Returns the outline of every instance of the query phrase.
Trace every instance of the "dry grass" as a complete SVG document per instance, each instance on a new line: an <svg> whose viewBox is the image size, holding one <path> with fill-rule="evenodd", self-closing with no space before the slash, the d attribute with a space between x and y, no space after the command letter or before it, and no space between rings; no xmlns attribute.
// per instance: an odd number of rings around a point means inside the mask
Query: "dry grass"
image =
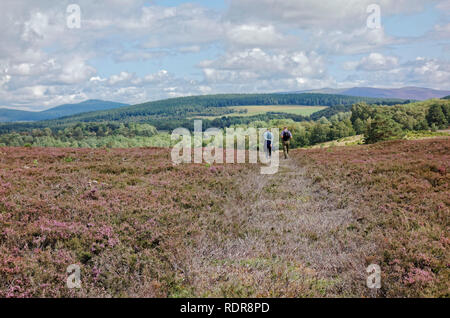
<svg viewBox="0 0 450 318"><path fill-rule="evenodd" d="M364 135L354 135L356 136L351 136L342 138L337 140L322 143L306 148L312 148L314 149L319 148L323 148L338 147L345 146L360 145L364 143Z"/></svg>
<svg viewBox="0 0 450 318"><path fill-rule="evenodd" d="M278 174L271 176L255 175L251 178L247 178L240 183L240 194L229 203L219 230L212 235L205 235L196 247L197 257L192 259L191 267L195 295L226 297L328 297L366 295L368 291L365 285L364 255L374 249L373 244L361 242L358 238L347 234L345 230L355 220L350 209L339 207L336 198L317 192L311 181L304 177L304 170L295 165L295 161L284 161Z"/></svg>
<svg viewBox="0 0 450 318"><path fill-rule="evenodd" d="M235 110L237 112L233 113L219 116L197 116L196 118L214 119L219 118L224 116L229 117L244 116L242 117L253 116L263 114L270 112L279 112L300 115L305 116L309 116L319 111L327 108L327 106L314 106L292 105L263 105L265 106L257 105L251 106L232 106L228 108ZM239 113L240 110L247 110L247 113Z"/></svg>

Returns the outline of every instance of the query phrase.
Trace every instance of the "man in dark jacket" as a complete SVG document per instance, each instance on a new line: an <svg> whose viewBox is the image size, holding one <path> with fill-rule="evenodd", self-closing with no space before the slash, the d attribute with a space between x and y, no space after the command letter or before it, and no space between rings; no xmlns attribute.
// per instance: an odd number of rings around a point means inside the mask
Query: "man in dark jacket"
<svg viewBox="0 0 450 318"><path fill-rule="evenodd" d="M287 159L289 155L289 151L290 141L292 138L292 133L286 128L288 127L284 127L284 128L281 135L283 146L283 150L285 159Z"/></svg>

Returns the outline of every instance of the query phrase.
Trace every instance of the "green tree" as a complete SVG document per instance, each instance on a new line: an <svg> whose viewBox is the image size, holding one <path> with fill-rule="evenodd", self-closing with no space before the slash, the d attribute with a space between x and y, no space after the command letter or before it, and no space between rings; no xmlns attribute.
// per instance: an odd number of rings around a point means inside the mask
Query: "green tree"
<svg viewBox="0 0 450 318"><path fill-rule="evenodd" d="M361 134L365 134L367 130L367 123L362 120L359 118L357 118L353 124L353 127L356 133L356 134L360 135Z"/></svg>
<svg viewBox="0 0 450 318"><path fill-rule="evenodd" d="M47 127L43 129L43 135L46 136L52 136L52 130L49 128Z"/></svg>
<svg viewBox="0 0 450 318"><path fill-rule="evenodd" d="M352 105L351 112L352 113L351 118L351 122L354 124L357 119L359 119L363 121L367 120L370 116L371 118L373 113L373 108L368 105L367 103L363 102L359 103L357 103Z"/></svg>
<svg viewBox="0 0 450 318"><path fill-rule="evenodd" d="M438 128L443 129L441 128L446 128L448 123L443 111L441 105L437 104L434 104L430 106L426 119L427 118L428 123L431 127L434 123Z"/></svg>
<svg viewBox="0 0 450 318"><path fill-rule="evenodd" d="M333 124L330 130L329 137L330 140L333 140L341 138L350 136L355 135L355 132L349 119L347 119Z"/></svg>
<svg viewBox="0 0 450 318"><path fill-rule="evenodd" d="M372 121L368 127L367 133L365 137L365 143L373 143L381 141L393 139L400 136L402 133L401 125L396 122L385 114L378 113Z"/></svg>
<svg viewBox="0 0 450 318"><path fill-rule="evenodd" d="M328 136L330 132L330 129L329 125L319 124L321 123L316 123L313 127L311 133L310 140L311 144L319 143L328 141Z"/></svg>
<svg viewBox="0 0 450 318"><path fill-rule="evenodd" d="M441 105L442 110L446 118L447 122L447 124L450 124L450 103L445 104Z"/></svg>
<svg viewBox="0 0 450 318"><path fill-rule="evenodd" d="M331 123L326 117L322 117L317 121L321 124L323 124L330 125Z"/></svg>
<svg viewBox="0 0 450 318"><path fill-rule="evenodd" d="M81 140L83 137L83 131L81 127L77 127L73 129L73 137L77 140Z"/></svg>
<svg viewBox="0 0 450 318"><path fill-rule="evenodd" d="M299 126L292 130L292 132L295 137L293 140L293 144L292 147L304 147L310 145L310 141L309 138L310 138L309 134L307 130L304 126Z"/></svg>

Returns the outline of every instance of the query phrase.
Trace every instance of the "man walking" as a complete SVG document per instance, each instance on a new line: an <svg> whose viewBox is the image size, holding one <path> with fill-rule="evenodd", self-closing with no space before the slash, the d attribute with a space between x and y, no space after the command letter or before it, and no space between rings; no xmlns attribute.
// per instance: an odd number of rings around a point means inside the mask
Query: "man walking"
<svg viewBox="0 0 450 318"><path fill-rule="evenodd" d="M273 134L269 131L271 130L267 129L263 136L265 140L265 144L264 146L266 154L266 158L268 159L271 158L272 152Z"/></svg>
<svg viewBox="0 0 450 318"><path fill-rule="evenodd" d="M284 158L287 159L289 155L289 151L290 141L292 138L292 133L286 128L288 127L284 127L284 128L281 135L283 146Z"/></svg>

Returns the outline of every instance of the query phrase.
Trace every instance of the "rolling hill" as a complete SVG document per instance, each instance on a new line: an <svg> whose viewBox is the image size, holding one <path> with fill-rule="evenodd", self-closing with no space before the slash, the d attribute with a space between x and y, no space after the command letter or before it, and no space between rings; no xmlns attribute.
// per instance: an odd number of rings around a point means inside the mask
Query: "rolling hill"
<svg viewBox="0 0 450 318"><path fill-rule="evenodd" d="M426 88L417 87L413 87L393 88L394 89L386 88L358 87L351 88L344 88L340 89L326 88L314 90L300 91L296 93L311 93L334 94L340 94L344 95L353 96L377 98L395 98L417 100L424 100L434 98L441 98L445 96L450 94L450 90L438 90Z"/></svg>
<svg viewBox="0 0 450 318"><path fill-rule="evenodd" d="M141 104L106 110L77 114L60 118L30 123L6 123L0 126L1 132L26 130L32 128L58 127L72 125L82 122L126 122L147 123L154 126L160 130L170 130L180 127L190 128L194 123L190 118L198 116L208 116L221 117L211 121L205 120L205 125L210 125L214 127L225 127L231 124L244 123L255 120L256 116L238 117L230 118L225 116L234 111L229 108L234 106L263 105L273 105L273 113L262 114L257 119L266 119L270 116L286 117L281 108L277 111L277 106L288 105L323 106L328 106L326 114L333 114L333 107L348 109L353 103L366 102L370 104L387 105L403 104L410 101L399 99L373 98L326 94L303 93L305 94L233 94L211 95L181 97L149 102ZM306 120L308 117L288 113L293 119Z"/></svg>
<svg viewBox="0 0 450 318"><path fill-rule="evenodd" d="M75 104L64 104L53 108L38 112L9 109L0 109L0 122L10 122L33 121L47 120L76 114L86 112L106 110L127 106L127 104L100 100L88 100L83 102Z"/></svg>
<svg viewBox="0 0 450 318"><path fill-rule="evenodd" d="M0 134L15 132L23 132L37 129L50 128L54 130L72 126L82 123L109 123L113 124L142 123L151 125L161 131L166 131L181 127L193 129L193 117L210 117L216 119L203 119L203 125L205 129L212 127L223 128L238 124L247 124L254 121L266 121L272 119L291 119L295 121L304 121L324 116L328 118L340 112L348 112L353 104L360 102L377 105L393 105L409 103L409 100L359 97L339 95L306 93L300 94L276 94L232 94L208 95L181 97L149 102L141 104L106 110L82 113L49 120L44 120L33 122L21 122L0 123ZM251 116L229 116L236 111L231 108L237 106L250 106L273 106L273 111L262 114ZM282 111L287 105L320 106L329 106L324 109L315 113L311 117Z"/></svg>

